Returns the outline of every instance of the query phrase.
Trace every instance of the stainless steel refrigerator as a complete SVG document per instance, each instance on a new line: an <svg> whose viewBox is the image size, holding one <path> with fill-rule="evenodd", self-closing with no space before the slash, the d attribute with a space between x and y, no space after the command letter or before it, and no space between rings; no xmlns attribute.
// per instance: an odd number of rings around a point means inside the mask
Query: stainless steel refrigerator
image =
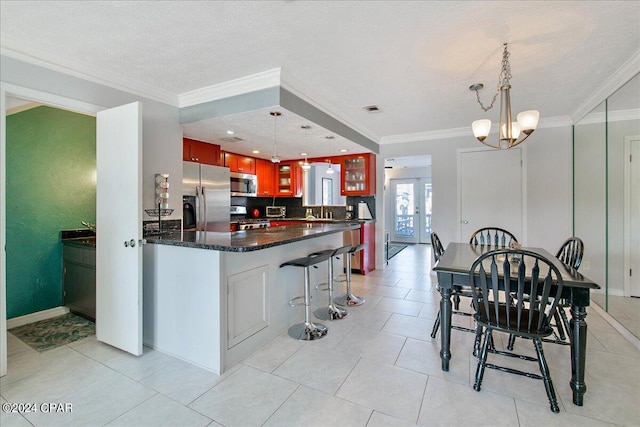
<svg viewBox="0 0 640 427"><path fill-rule="evenodd" d="M230 176L228 168L208 165L191 162L183 162L183 196L195 196L196 227L198 231L209 231L228 232L230 220Z"/></svg>

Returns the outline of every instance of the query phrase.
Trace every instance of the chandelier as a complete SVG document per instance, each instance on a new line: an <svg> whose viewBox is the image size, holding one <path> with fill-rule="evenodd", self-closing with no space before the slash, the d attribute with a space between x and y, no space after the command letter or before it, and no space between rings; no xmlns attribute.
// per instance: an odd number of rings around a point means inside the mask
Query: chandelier
<svg viewBox="0 0 640 427"><path fill-rule="evenodd" d="M273 111L269 114L274 117L274 153L272 157L271 158L272 163L280 163L280 158L277 154L277 118L283 114L277 111Z"/></svg>
<svg viewBox="0 0 640 427"><path fill-rule="evenodd" d="M501 72L498 78L497 88L490 105L486 108L480 100L479 90L483 88L483 83L472 84L469 89L476 92L477 101L481 107L485 112L493 107L499 93L501 94L500 119L498 130L498 140L496 145L486 141L491 129L491 120L487 119L472 121L472 128L474 136L482 143L493 148L511 148L523 142L536 128L539 118L539 112L535 110L523 111L517 115L517 121L513 121L511 112L510 95L511 84L510 86L511 73L509 61L509 53L507 49L507 43L504 43L504 48L501 67Z"/></svg>

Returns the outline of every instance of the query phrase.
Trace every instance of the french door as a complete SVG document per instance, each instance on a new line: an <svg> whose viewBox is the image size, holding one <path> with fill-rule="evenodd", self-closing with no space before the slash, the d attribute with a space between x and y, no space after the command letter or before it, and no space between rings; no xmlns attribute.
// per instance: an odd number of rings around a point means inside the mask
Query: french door
<svg viewBox="0 0 640 427"><path fill-rule="evenodd" d="M429 241L431 232L431 183L419 178L413 178L411 179L392 179L390 180L393 191L393 230L391 234L391 241L407 243L426 243Z"/></svg>

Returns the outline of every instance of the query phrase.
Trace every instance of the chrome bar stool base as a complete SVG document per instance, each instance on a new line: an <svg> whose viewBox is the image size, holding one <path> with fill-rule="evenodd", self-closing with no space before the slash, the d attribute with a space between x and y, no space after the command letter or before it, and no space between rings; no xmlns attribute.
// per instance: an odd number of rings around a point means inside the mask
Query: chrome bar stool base
<svg viewBox="0 0 640 427"><path fill-rule="evenodd" d="M334 303L338 305L345 306L357 306L361 305L365 303L365 299L359 297L352 294L347 294L349 295L345 295L338 297L334 298Z"/></svg>
<svg viewBox="0 0 640 427"><path fill-rule="evenodd" d="M348 312L346 310L339 308L332 304L327 307L322 307L314 311L314 316L321 320L335 320L342 319L348 316Z"/></svg>
<svg viewBox="0 0 640 427"><path fill-rule="evenodd" d="M325 336L328 331L327 327L319 323L307 322L296 324L288 328L288 335L293 338L299 340L304 340L309 341L319 339Z"/></svg>

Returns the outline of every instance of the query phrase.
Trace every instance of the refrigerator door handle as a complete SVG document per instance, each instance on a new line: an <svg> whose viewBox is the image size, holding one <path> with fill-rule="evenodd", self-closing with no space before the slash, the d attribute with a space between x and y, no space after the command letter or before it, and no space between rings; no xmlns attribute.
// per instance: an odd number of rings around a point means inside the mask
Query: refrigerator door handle
<svg viewBox="0 0 640 427"><path fill-rule="evenodd" d="M202 192L202 187L198 186L197 185L196 190L198 209L197 222L196 226L198 231L204 231L204 200Z"/></svg>

